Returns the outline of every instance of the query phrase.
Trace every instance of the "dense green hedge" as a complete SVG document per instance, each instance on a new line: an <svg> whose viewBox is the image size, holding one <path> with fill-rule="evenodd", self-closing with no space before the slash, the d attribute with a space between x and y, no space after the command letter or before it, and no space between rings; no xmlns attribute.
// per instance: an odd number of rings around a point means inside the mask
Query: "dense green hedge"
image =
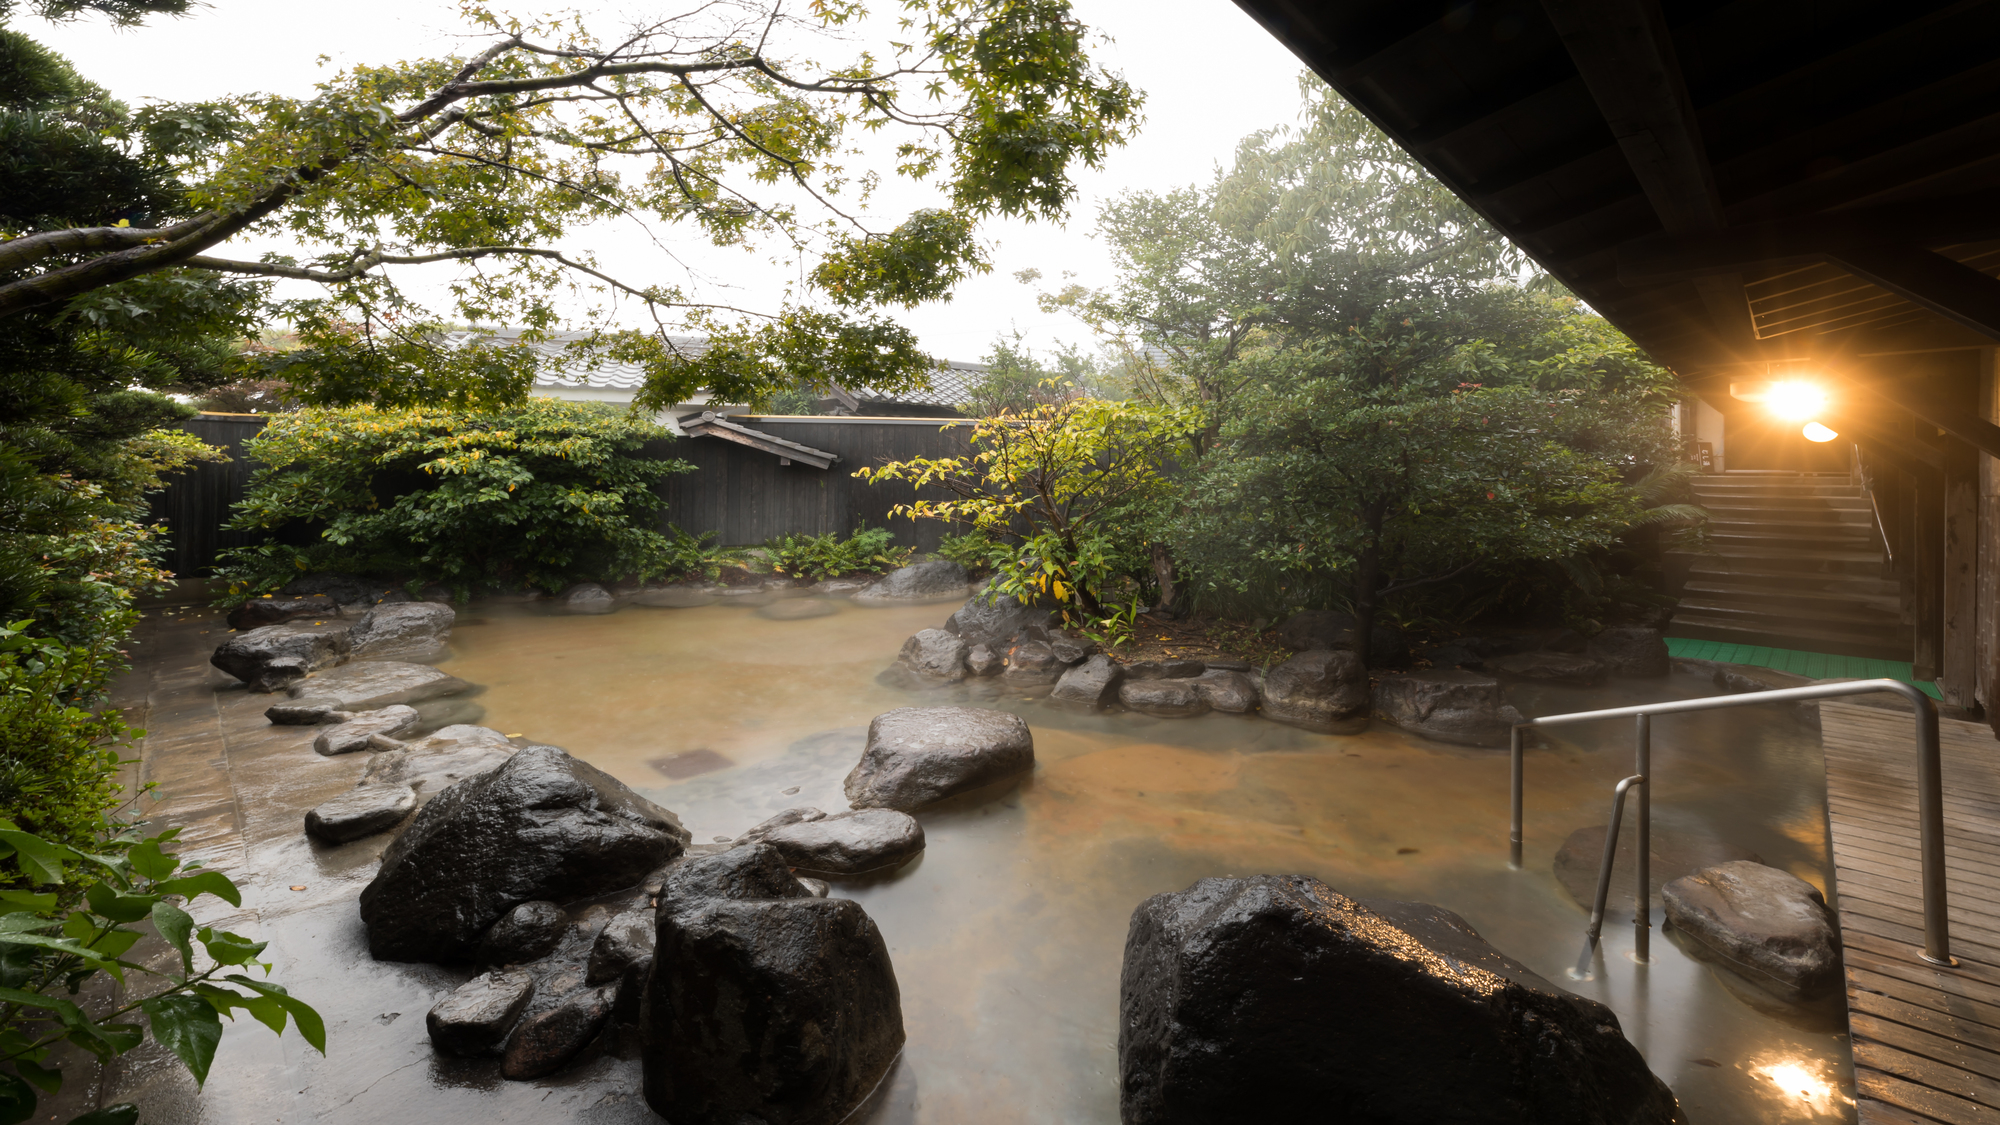
<svg viewBox="0 0 2000 1125"><path fill-rule="evenodd" d="M683 461L643 457L640 447L670 432L629 410L609 405L531 399L519 405L491 410L316 408L279 416L246 449L261 463L229 527L249 531L317 530L309 547L275 543L234 552L221 570L239 597L266 592L307 571L334 570L451 586L463 597L480 588L531 586L553 591L573 582L670 573L686 560L659 528L662 502L653 487L661 478L693 468Z"/></svg>

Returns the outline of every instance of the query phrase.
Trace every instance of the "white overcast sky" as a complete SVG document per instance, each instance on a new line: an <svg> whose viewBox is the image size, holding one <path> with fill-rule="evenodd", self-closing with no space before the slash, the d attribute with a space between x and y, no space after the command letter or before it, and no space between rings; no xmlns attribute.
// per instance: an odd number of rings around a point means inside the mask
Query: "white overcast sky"
<svg viewBox="0 0 2000 1125"><path fill-rule="evenodd" d="M1032 266L1054 282L1066 270L1090 286L1110 281L1108 259L1090 234L1100 202L1130 189L1161 189L1206 179L1244 134L1296 119L1298 62L1228 0L1075 0L1081 19L1113 40L1097 56L1147 94L1146 122L1132 142L1077 178L1081 190L1066 227L1010 222L986 226L995 271L960 286L954 301L894 314L918 332L928 350L950 359L971 360L985 354L997 332L1019 329L1039 349L1061 340L1091 346L1089 331L1066 317L1045 315L1035 307L1033 290L1014 280L1013 273ZM466 28L449 0L215 0L188 17L121 32L91 18L53 26L22 18L15 25L68 56L84 74L135 105L149 98L188 102L259 90L301 97L334 69L452 53ZM753 254L696 248L687 260L706 273L712 296L767 309L773 307L786 277ZM616 272L654 282L681 280L660 269L656 253L618 231L602 230L575 239ZM647 15L647 0L601 6L607 31ZM230 246L229 256L253 257L268 244ZM319 55L331 56L328 70L316 64ZM547 9L523 4L523 15Z"/></svg>

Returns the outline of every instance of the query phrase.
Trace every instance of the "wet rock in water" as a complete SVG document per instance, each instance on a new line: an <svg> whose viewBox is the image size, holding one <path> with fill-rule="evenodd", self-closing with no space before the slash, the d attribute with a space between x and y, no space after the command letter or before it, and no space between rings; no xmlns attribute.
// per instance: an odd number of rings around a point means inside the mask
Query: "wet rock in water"
<svg viewBox="0 0 2000 1125"><path fill-rule="evenodd" d="M341 844L384 832L403 822L417 806L416 792L408 785L376 785L351 790L308 811L303 822L309 836L327 843Z"/></svg>
<svg viewBox="0 0 2000 1125"><path fill-rule="evenodd" d="M967 653L965 662L967 670L973 677L985 677L999 674L1005 669L1005 659L983 644L971 646Z"/></svg>
<svg viewBox="0 0 2000 1125"><path fill-rule="evenodd" d="M774 620L803 620L835 615L840 610L829 601L819 598L794 598L780 601L758 608L755 612L757 616Z"/></svg>
<svg viewBox="0 0 2000 1125"><path fill-rule="evenodd" d="M1007 665L1002 677L1011 687L1036 687L1056 683L1063 673L1064 667L1057 659L1050 644L1041 640L1025 640L1013 646L1007 657Z"/></svg>
<svg viewBox="0 0 2000 1125"><path fill-rule="evenodd" d="M1612 675L1640 677L1664 676L1670 671L1670 659L1667 647L1658 629L1642 627L1613 627L1602 630L1589 641L1588 654L1602 662Z"/></svg>
<svg viewBox="0 0 2000 1125"><path fill-rule="evenodd" d="M479 1057L498 1053L521 1013L535 994L534 976L522 970L492 971L472 978L434 1005L426 1017L427 1031L436 1051L456 1057Z"/></svg>
<svg viewBox="0 0 2000 1125"><path fill-rule="evenodd" d="M209 663L246 684L252 692L271 692L285 689L304 679L309 673L344 662L349 655L348 623L336 622L316 624L300 622L264 626L232 637L217 647Z"/></svg>
<svg viewBox="0 0 2000 1125"><path fill-rule="evenodd" d="M1125 675L1124 668L1105 654L1097 654L1062 675L1051 695L1052 699L1062 703L1101 709L1116 700Z"/></svg>
<svg viewBox="0 0 2000 1125"><path fill-rule="evenodd" d="M1757 854L1720 840L1668 830L1656 824L1652 828L1648 879L1651 904L1660 905L1664 884L1704 869L1735 861L1761 862ZM1602 858L1606 825L1597 825L1575 830L1554 856L1553 872L1572 900L1587 911L1592 905ZM1621 909L1629 909L1634 901L1637 843L1635 812L1629 800L1623 823L1607 902Z"/></svg>
<svg viewBox="0 0 2000 1125"><path fill-rule="evenodd" d="M265 711L265 718L275 725L300 725L305 726L346 722L351 713L340 709L338 700L323 698L308 698L296 700L288 700L275 704Z"/></svg>
<svg viewBox="0 0 2000 1125"><path fill-rule="evenodd" d="M1605 664L1588 656L1546 651L1533 651L1487 658L1482 663L1482 670L1503 676L1532 681L1557 683L1574 686L1595 686L1603 682L1606 672Z"/></svg>
<svg viewBox="0 0 2000 1125"><path fill-rule="evenodd" d="M851 596L856 605L884 606L945 600L964 596L969 578L963 566L942 559L913 564L893 571Z"/></svg>
<svg viewBox="0 0 2000 1125"><path fill-rule="evenodd" d="M899 989L883 936L860 905L852 900L797 897L782 899L691 898L664 902L659 915L658 940L641 1033L645 1099L655 1112L678 1125L804 1125L844 1121L887 1074L904 1042Z"/></svg>
<svg viewBox="0 0 2000 1125"><path fill-rule="evenodd" d="M1118 701L1129 709L1158 717L1174 718L1191 717L1206 713L1211 707L1191 679L1128 679L1118 687Z"/></svg>
<svg viewBox="0 0 2000 1125"><path fill-rule="evenodd" d="M245 631L302 618L324 620L338 617L340 613L339 603L324 594L301 597L263 597L250 599L230 611L225 620L231 629Z"/></svg>
<svg viewBox="0 0 2000 1125"><path fill-rule="evenodd" d="M378 755L371 759L359 783L364 786L385 785L405 785L415 787L426 797L467 779L489 773L507 762L518 750L502 733L488 728L457 724L440 729L428 737Z"/></svg>
<svg viewBox="0 0 2000 1125"><path fill-rule="evenodd" d="M1066 666L1072 666L1080 663L1097 651L1097 645L1093 642L1078 639L1064 634L1059 633L1051 635L1048 643L1053 654L1058 662Z"/></svg>
<svg viewBox="0 0 2000 1125"><path fill-rule="evenodd" d="M611 776L553 747L537 746L521 750L492 772L455 784L428 802L384 853L379 871L360 897L360 914L368 928L371 953L379 960L454 961L470 958L485 930L523 900L570 901L632 885L684 850L689 837L673 814L638 796Z"/></svg>
<svg viewBox="0 0 2000 1125"><path fill-rule="evenodd" d="M345 712L347 719L325 726L315 738L312 749L325 757L368 749L371 736L380 734L391 737L408 732L418 724L420 717L415 708L400 704L373 711Z"/></svg>
<svg viewBox="0 0 2000 1125"><path fill-rule="evenodd" d="M555 596L552 603L555 610L560 613L579 615L597 615L612 613L617 607L613 595L599 584L586 582L572 585Z"/></svg>
<svg viewBox="0 0 2000 1125"><path fill-rule="evenodd" d="M603 1030L611 1015L611 999L600 988L583 988L572 992L553 1007L522 1020L509 1038L502 1058L501 1073L504 1078L518 1081L547 1076L563 1068Z"/></svg>
<svg viewBox="0 0 2000 1125"><path fill-rule="evenodd" d="M1211 663L1210 669L1192 681L1199 696L1213 710L1231 713L1245 713L1258 709L1260 695L1257 680L1245 671L1215 668Z"/></svg>
<svg viewBox="0 0 2000 1125"><path fill-rule="evenodd" d="M914 810L952 795L975 789L1034 768L1034 740L1027 722L1011 712L971 707L904 707L887 712L872 719L861 760L845 779L844 789L852 807Z"/></svg>
<svg viewBox="0 0 2000 1125"><path fill-rule="evenodd" d="M808 588L813 595L824 597L848 597L865 589L876 581L876 576L863 576L831 578L818 581Z"/></svg>
<svg viewBox="0 0 2000 1125"><path fill-rule="evenodd" d="M1353 733L1365 727L1371 706L1367 671L1357 656L1349 650L1306 651L1270 669L1265 675L1261 692L1263 714L1280 722L1329 733Z"/></svg>
<svg viewBox="0 0 2000 1125"><path fill-rule="evenodd" d="M288 693L293 700L324 699L336 702L340 710L355 711L375 710L395 704L412 704L462 693L470 689L470 685L429 665L390 660L365 660L323 671L291 687Z"/></svg>
<svg viewBox="0 0 2000 1125"><path fill-rule="evenodd" d="M1674 1097L1625 1038L1610 1008L1561 989L1493 948L1456 914L1423 903L1359 903L1306 876L1203 879L1185 892L1153 896L1134 912L1126 945L1120 1003L1121 1119L1129 1125L1328 1120L1332 1106L1338 1119L1381 1125L1667 1125L1678 1116Z"/></svg>
<svg viewBox="0 0 2000 1125"><path fill-rule="evenodd" d="M1503 690L1495 677L1457 669L1381 676L1374 690L1374 715L1402 729L1438 741L1474 746L1503 747L1510 745L1511 727L1525 718L1504 700Z"/></svg>
<svg viewBox="0 0 2000 1125"><path fill-rule="evenodd" d="M536 961L556 949L569 929L571 922L562 907L551 901L528 901L515 906L491 926L480 940L477 960L485 964L508 965Z"/></svg>
<svg viewBox="0 0 2000 1125"><path fill-rule="evenodd" d="M595 985L618 980L630 964L653 953L655 938L653 910L642 908L617 915L599 932L588 959L586 983Z"/></svg>
<svg viewBox="0 0 2000 1125"><path fill-rule="evenodd" d="M1784 871L1747 860L1710 867L1667 883L1662 892L1667 922L1698 944L1706 954L1783 999L1797 1001L1813 1000L1833 990L1842 980L1841 942L1836 922L1819 889Z"/></svg>
<svg viewBox="0 0 2000 1125"><path fill-rule="evenodd" d="M825 898L830 894L830 885L824 880L808 877L798 877L798 881L808 892L812 897Z"/></svg>
<svg viewBox="0 0 2000 1125"><path fill-rule="evenodd" d="M450 606L430 602L413 601L394 604L381 604L368 611L354 626L350 634L354 657L436 655L443 652L457 615Z"/></svg>
<svg viewBox="0 0 2000 1125"><path fill-rule="evenodd" d="M801 872L818 877L841 877L900 868L924 851L924 834L919 824L906 813L888 809L870 808L832 815L798 816L818 810L787 810L749 832L742 839L771 846L781 855L785 863Z"/></svg>
<svg viewBox="0 0 2000 1125"><path fill-rule="evenodd" d="M1003 652L1030 627L1039 628L1046 632L1052 620L1051 611L1024 604L1012 595L1002 596L989 603L983 595L974 595L947 619L943 628L960 636L970 645L984 644L997 652Z"/></svg>
<svg viewBox="0 0 2000 1125"><path fill-rule="evenodd" d="M633 597L633 605L658 608L693 608L715 604L720 599L714 591L701 587L667 587L642 590Z"/></svg>
<svg viewBox="0 0 2000 1125"><path fill-rule="evenodd" d="M806 897L807 891L792 874L782 853L763 839L765 834L788 825L819 820L826 815L815 809L795 809L784 812L743 835L731 849L715 854L689 857L671 869L659 895L662 911L681 903L703 898L770 899Z"/></svg>
<svg viewBox="0 0 2000 1125"><path fill-rule="evenodd" d="M914 675L937 681L954 682L964 678L967 646L961 638L942 629L930 628L919 631L906 640L898 657L899 663Z"/></svg>
<svg viewBox="0 0 2000 1125"><path fill-rule="evenodd" d="M1164 660L1133 662L1124 666L1125 677L1130 680L1188 679L1203 675L1207 669L1205 663L1198 660L1172 658Z"/></svg>

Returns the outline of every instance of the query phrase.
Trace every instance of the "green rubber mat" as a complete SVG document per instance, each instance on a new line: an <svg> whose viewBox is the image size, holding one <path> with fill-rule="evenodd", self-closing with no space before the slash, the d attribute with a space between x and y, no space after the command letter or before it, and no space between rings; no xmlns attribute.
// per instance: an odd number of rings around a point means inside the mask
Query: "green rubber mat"
<svg viewBox="0 0 2000 1125"><path fill-rule="evenodd" d="M1668 637L1666 641L1670 654L1675 658L1698 659L1768 668L1814 679L1833 678L1888 678L1910 683L1935 699L1941 699L1941 693L1933 682L1914 680L1912 666L1909 662L1854 657L1696 639Z"/></svg>

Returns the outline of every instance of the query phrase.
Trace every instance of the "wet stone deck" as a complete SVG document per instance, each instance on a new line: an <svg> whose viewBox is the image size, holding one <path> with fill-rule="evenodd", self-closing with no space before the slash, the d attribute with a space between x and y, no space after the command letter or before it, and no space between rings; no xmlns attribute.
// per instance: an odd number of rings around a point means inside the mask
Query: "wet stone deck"
<svg viewBox="0 0 2000 1125"><path fill-rule="evenodd" d="M1942 719L1941 726L1951 948L1961 965L1948 971L1920 960L1923 936L1912 720L1909 714L1854 704L1822 703L1821 710L1831 841L1836 876L1860 1122L1864 1125L2000 1123L2000 745L1986 725Z"/></svg>

